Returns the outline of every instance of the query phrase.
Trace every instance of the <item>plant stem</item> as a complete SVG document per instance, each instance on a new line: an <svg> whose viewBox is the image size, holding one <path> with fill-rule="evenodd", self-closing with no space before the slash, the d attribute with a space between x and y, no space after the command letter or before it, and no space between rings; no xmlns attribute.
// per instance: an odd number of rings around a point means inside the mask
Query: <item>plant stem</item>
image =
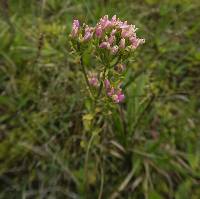
<svg viewBox="0 0 200 199"><path fill-rule="evenodd" d="M106 71L107 67L106 69L106 65L103 72L103 80L102 80L99 88L98 93L96 97L96 101L98 99L101 94L102 89L103 87L103 83L105 79Z"/></svg>
<svg viewBox="0 0 200 199"><path fill-rule="evenodd" d="M86 71L85 66L84 67L82 56L81 56L80 60L80 64L82 68L82 71L84 75L87 86L88 86L90 95L92 99L94 98L90 83L89 82Z"/></svg>
<svg viewBox="0 0 200 199"><path fill-rule="evenodd" d="M124 135L122 136L126 136L126 126L125 115L124 114L122 105L119 106L119 111L122 124L123 128L123 130L124 132L123 131Z"/></svg>
<svg viewBox="0 0 200 199"><path fill-rule="evenodd" d="M84 181L85 187L85 193L87 197L88 187L88 165L89 155L90 149L92 145L92 143L96 135L97 134L92 134L92 135L89 141L87 148L85 159L84 169L85 173L85 183Z"/></svg>

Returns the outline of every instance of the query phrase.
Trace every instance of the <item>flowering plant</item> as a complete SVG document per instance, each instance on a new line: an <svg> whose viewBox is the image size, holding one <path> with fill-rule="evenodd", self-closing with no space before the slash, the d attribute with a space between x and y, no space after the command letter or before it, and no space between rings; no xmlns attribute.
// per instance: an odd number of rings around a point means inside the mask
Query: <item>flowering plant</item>
<svg viewBox="0 0 200 199"><path fill-rule="evenodd" d="M124 101L125 97L121 88L122 80L124 76L124 72L126 71L126 66L129 60L132 56L134 52L139 46L145 42L145 40L141 39L136 36L136 32L137 28L133 25L129 25L126 21L122 21L114 15L110 20L107 15L100 19L98 23L93 27L91 27L85 24L81 25L78 20L73 20L72 30L70 36L73 48L80 56L80 62L82 69L90 94L91 98L97 100L101 97L103 89L108 99L115 103L120 103ZM84 60L85 52L89 52L91 58L95 58L99 66L91 71L86 71Z"/></svg>
<svg viewBox="0 0 200 199"><path fill-rule="evenodd" d="M86 139L81 142L82 149L86 149L85 168L85 181L86 189L87 191L88 173L88 160L90 147L92 142L97 143L99 142L99 133L103 130L93 123L96 122L100 122L102 117L95 114L100 112L102 112L104 117L110 115L110 108L114 102L114 104L118 104L124 102L125 96L122 88L122 84L128 64L137 48L146 41L135 36L137 28L133 25L129 25L126 21L122 21L115 16L113 16L110 20L107 15L100 19L98 23L93 28L85 24L80 25L79 20L74 20L71 33L70 38L74 52L78 53L80 59L80 63L85 79L90 96L92 100L86 101L88 111L85 112L82 118L85 132L89 132L91 136L88 144ZM101 111L101 107L96 107L96 102L101 99L102 102L108 101L109 103L102 103L105 111ZM123 112L120 110L120 115L123 125L123 130L125 133L125 128L123 116ZM131 120L131 128L133 128L133 120ZM110 106L107 108L107 104ZM113 110L114 113L115 106Z"/></svg>

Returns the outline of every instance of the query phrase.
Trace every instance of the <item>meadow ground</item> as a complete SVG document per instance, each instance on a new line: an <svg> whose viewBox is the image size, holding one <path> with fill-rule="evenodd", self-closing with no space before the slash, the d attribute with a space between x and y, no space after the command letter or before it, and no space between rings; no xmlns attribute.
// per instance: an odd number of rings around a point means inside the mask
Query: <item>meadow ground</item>
<svg viewBox="0 0 200 199"><path fill-rule="evenodd" d="M0 146L0 198L7 199L31 198L46 199L60 198L115 199L200 199L200 45L200 0L15 0L11 1L1 0L0 9ZM138 34L146 39L146 43L137 51L126 76L124 88L126 95L125 103L115 106L108 114L104 114L103 105L96 108L95 119L89 114L90 104L85 93L85 84L79 63L79 58L71 53L68 35L71 30L71 25L74 18L92 25L104 14L111 16L115 15L134 24L139 28Z"/></svg>

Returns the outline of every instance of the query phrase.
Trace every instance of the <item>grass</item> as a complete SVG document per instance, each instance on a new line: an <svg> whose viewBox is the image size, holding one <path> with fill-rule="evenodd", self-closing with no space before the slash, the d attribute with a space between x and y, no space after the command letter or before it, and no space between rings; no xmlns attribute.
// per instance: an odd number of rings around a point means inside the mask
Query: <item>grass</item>
<svg viewBox="0 0 200 199"><path fill-rule="evenodd" d="M0 198L10 199L15 198L70 198L75 199L84 198L91 199L95 198L154 199L198 199L200 195L200 155L200 131L200 107L199 100L200 70L199 66L200 60L200 17L199 12L200 4L198 0L133 0L120 1L116 0L59 0L27 1L23 0L11 1L1 0L0 35L0 162ZM138 33L146 39L146 44L136 53L135 60L131 63L125 80L126 100L123 105L113 107L109 113L107 105L103 106L98 105L96 112L91 115L91 103L84 94L85 85L78 58L70 52L68 37L73 19L77 18L90 24L94 24L104 14L112 15L116 14L121 18L135 24L139 28Z"/></svg>

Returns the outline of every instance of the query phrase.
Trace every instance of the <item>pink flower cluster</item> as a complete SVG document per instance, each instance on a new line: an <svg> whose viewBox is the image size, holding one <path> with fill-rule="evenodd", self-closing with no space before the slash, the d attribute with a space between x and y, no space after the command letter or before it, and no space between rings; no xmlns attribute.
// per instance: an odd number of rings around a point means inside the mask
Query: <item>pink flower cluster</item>
<svg viewBox="0 0 200 199"><path fill-rule="evenodd" d="M139 45L144 43L145 41L146 40L137 38L136 34L136 30L137 30L134 25L129 25L128 26L127 21L123 22L115 16L114 15L110 21L107 15L100 19L100 20L96 27L96 35L97 37L102 39L102 40L99 46L101 48L105 48L111 51L112 54L116 54L119 50L125 49L126 47L130 47L130 49L136 49ZM118 43L115 41L119 41Z"/></svg>
<svg viewBox="0 0 200 199"><path fill-rule="evenodd" d="M89 27L87 24L84 31L84 34L83 41L87 41L91 39L93 37L94 29L95 28Z"/></svg>
<svg viewBox="0 0 200 199"><path fill-rule="evenodd" d="M95 27L90 27L87 25L83 25L82 30L80 33L82 35L78 35L80 28L81 30L80 25L78 20L74 20L72 27L71 37L83 38L80 40L84 41L88 41L92 39L93 38L98 38L100 42L99 47L102 48L109 49L112 54L116 54L119 50L126 49L124 48L128 47L128 49L136 49L139 45L144 43L146 41L143 39L137 38L136 33L137 28L133 25L129 25L126 20L125 22L122 21L114 15L110 21L107 14L103 17L102 17Z"/></svg>
<svg viewBox="0 0 200 199"><path fill-rule="evenodd" d="M107 78L104 82L104 85L106 90L107 96L108 96L112 99L114 103L120 103L124 101L125 97L123 93L122 92L121 88L118 87L117 89L115 88L111 85L109 80Z"/></svg>
<svg viewBox="0 0 200 199"><path fill-rule="evenodd" d="M71 36L75 38L76 37L78 36L78 32L80 28L80 24L78 20L74 20L72 26Z"/></svg>
<svg viewBox="0 0 200 199"><path fill-rule="evenodd" d="M127 61L127 56L122 56L127 54L129 56L129 52L137 48L146 41L146 40L138 38L136 34L137 28L133 25L129 25L126 21L122 21L114 15L110 20L108 15L104 15L94 27L91 27L85 24L81 26L78 20L74 20L72 25L71 38L73 38L72 42L77 50L84 49L86 48L78 48L77 41L79 45L88 46L84 44L90 41L95 50L97 49L97 57L99 56L100 59L107 59L102 61L110 62L114 60L107 58L108 52L107 54L107 50L112 59L115 54L117 62L114 67L114 70L119 74L114 74L117 76L124 72L126 68L126 65L122 63ZM97 88L97 87L101 88L100 86L100 82L104 83L105 90L108 97L111 98L114 103L119 103L124 101L125 97L120 86L113 86L106 75L111 76L111 73L106 73L106 69L111 71L113 70L110 68L106 68L105 72L101 81L100 78L101 75L97 76L97 73L89 72L87 76L87 80L90 86Z"/></svg>
<svg viewBox="0 0 200 199"><path fill-rule="evenodd" d="M88 75L88 80L90 85L94 87L99 87L99 80L96 73L92 72L89 72Z"/></svg>

